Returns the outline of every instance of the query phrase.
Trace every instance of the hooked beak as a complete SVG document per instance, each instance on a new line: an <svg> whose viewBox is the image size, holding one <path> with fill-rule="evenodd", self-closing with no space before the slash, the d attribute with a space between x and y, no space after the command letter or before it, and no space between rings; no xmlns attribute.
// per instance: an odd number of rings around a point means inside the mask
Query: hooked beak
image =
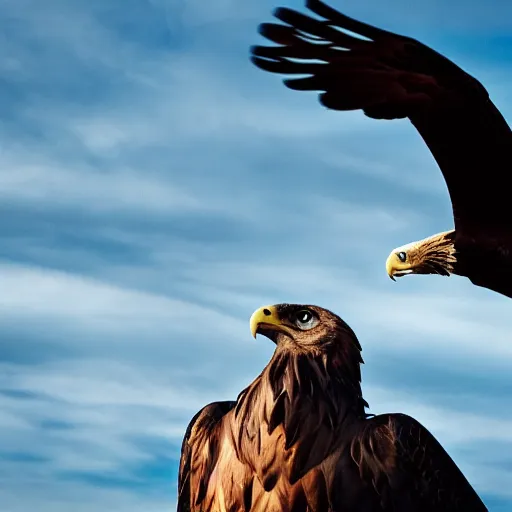
<svg viewBox="0 0 512 512"><path fill-rule="evenodd" d="M275 306L265 306L256 310L252 315L250 319L250 328L252 336L256 339L256 334L261 334L276 342L279 333L282 333L291 336L289 329L282 323L277 310Z"/></svg>

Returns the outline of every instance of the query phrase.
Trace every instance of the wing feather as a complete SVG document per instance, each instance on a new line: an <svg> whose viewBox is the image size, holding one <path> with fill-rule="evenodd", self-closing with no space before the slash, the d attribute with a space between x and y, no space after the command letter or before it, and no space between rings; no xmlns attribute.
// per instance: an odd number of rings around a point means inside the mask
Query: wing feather
<svg viewBox="0 0 512 512"><path fill-rule="evenodd" d="M451 457L431 433L415 419L404 414L388 414L389 425L393 435L396 453L394 466L389 475L389 481L391 489L409 489L420 497L422 503L426 510L448 511L455 512L461 511L486 512L487 508ZM402 499L412 499L408 494L403 492L399 494Z"/></svg>
<svg viewBox="0 0 512 512"><path fill-rule="evenodd" d="M512 209L509 205L510 192L507 185L512 168L512 131L480 82L444 56L416 40L371 26L344 15L319 0L306 0L306 6L322 20L285 8L278 8L273 15L284 24L261 24L261 35L280 46L253 46L252 61L259 68L274 73L309 76L286 79L284 83L290 89L320 91L319 101L330 110L363 110L367 116L379 119L409 118L426 143L443 174L451 199L458 240L484 237L499 238L508 235L512 221Z"/></svg>
<svg viewBox="0 0 512 512"><path fill-rule="evenodd" d="M208 485L219 454L219 435L218 426L224 416L235 406L236 402L230 401L212 403L204 407L193 417L188 426L182 444L178 481L178 499L177 512L190 512L196 506L204 500Z"/></svg>

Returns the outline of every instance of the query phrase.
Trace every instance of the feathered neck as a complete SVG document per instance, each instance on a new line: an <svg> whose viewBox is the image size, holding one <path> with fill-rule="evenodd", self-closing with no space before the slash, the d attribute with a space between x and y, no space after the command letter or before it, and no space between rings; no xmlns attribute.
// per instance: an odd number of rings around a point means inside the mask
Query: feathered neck
<svg viewBox="0 0 512 512"><path fill-rule="evenodd" d="M417 243L418 258L422 265L423 271L427 273L446 275L457 272L455 268L457 263L456 252L454 245L455 231L442 232L427 238Z"/></svg>
<svg viewBox="0 0 512 512"><path fill-rule="evenodd" d="M362 360L358 341L347 351L341 351L338 344L332 344L315 355L282 349L278 346L270 362L254 382L239 394L235 410L233 426L235 448L240 457L250 457L245 462L252 464L257 458L251 456L259 453L268 438L274 436L276 440L281 439L284 459L293 458L289 475L291 482L301 476L325 457L337 444L343 436L339 435L342 430L369 416L364 409L369 406L362 397L360 367Z"/></svg>

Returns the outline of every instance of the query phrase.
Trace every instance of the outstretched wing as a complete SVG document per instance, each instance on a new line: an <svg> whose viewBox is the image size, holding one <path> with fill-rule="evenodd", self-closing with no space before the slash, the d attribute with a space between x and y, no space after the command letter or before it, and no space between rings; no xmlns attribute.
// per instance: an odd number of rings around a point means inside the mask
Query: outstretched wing
<svg viewBox="0 0 512 512"><path fill-rule="evenodd" d="M218 402L207 405L194 416L188 426L182 444L178 481L178 499L177 512L191 512L200 503L204 500L210 477L217 461L218 454L219 434L217 427L222 418L235 406L236 402L230 401Z"/></svg>
<svg viewBox="0 0 512 512"><path fill-rule="evenodd" d="M367 116L379 119L409 118L427 144L443 173L452 203L457 236L478 237L483 235L501 237L511 231L512 209L509 205L510 192L507 185L512 167L512 132L481 84L448 59L416 40L376 28L343 15L319 0L306 0L306 7L323 19L317 19L287 8L278 8L273 15L285 24L262 23L259 28L261 35L280 46L253 46L252 61L258 67L269 72L296 75L309 75L285 80L285 85L291 89L321 91L320 102L330 110L363 110Z"/></svg>
<svg viewBox="0 0 512 512"><path fill-rule="evenodd" d="M416 505L415 510L435 510L439 512L456 512L460 511L487 512L486 507L453 460L441 445L429 431L415 419L403 414L384 415L389 418L389 425L394 435L394 443L396 450L394 469L388 474L389 482L392 489L407 489L408 492L401 493L402 499L407 500L413 493L420 498L421 506Z"/></svg>

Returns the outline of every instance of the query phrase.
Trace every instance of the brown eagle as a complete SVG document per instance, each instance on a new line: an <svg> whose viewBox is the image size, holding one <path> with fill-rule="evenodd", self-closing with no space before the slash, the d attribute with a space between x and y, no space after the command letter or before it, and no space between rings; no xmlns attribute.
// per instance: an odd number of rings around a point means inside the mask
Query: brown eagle
<svg viewBox="0 0 512 512"><path fill-rule="evenodd" d="M305 6L322 19L308 16L288 8L278 8L273 15L284 24L262 23L259 28L261 35L280 46L252 46L252 62L261 69L275 73L305 76L283 80L289 89L308 91L322 91L319 96L321 104L330 109L345 111L361 109L368 117L378 119L408 118L424 140L438 164L445 179L452 204L455 229L394 250L385 264L391 278L411 274L456 274L468 277L472 283L512 297L512 209L510 205L511 194L507 176L512 169L512 134L509 126L492 101L482 84L445 57L416 40L376 28L343 15L319 0L308 0Z"/></svg>
<svg viewBox="0 0 512 512"><path fill-rule="evenodd" d="M178 512L483 512L487 509L455 463L431 433L416 420L404 414L370 415L364 411L368 406L361 393L361 347L355 334L343 320L331 312L316 306L281 304L259 308L251 317L250 325L253 336L260 333L277 344L272 358L260 375L233 401L212 403L200 410L190 422L183 441L178 484Z"/></svg>

